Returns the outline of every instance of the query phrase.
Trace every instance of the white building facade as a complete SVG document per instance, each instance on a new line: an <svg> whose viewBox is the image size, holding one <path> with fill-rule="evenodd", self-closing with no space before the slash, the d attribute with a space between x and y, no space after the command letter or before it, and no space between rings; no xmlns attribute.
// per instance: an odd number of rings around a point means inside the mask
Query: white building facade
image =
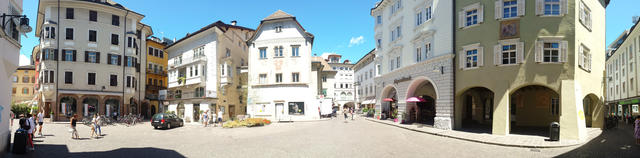
<svg viewBox="0 0 640 158"><path fill-rule="evenodd" d="M4 155L5 149L10 143L11 132L9 129L10 123L10 116L11 92L9 89L12 85L11 77L17 68L19 63L19 53L22 46L20 44L20 35L17 29L19 25L16 20L7 17L2 23L8 25L0 30L0 50L2 50L0 61L0 72L0 86L4 90L0 92L0 150L0 155ZM0 15L4 14L11 15L22 15L22 0L4 0L0 2Z"/></svg>
<svg viewBox="0 0 640 158"><path fill-rule="evenodd" d="M247 44L249 47L248 85L247 112L251 117L265 118L277 121L294 121L319 119L319 111L321 88L322 86L318 82L321 77L312 63L312 55L311 50L313 43L314 36L306 31L298 22L295 17L279 10L266 18L262 20L254 36L248 40Z"/></svg>
<svg viewBox="0 0 640 158"><path fill-rule="evenodd" d="M359 108L373 108L377 100L375 98L375 84L374 79L376 72L374 59L375 57L375 49L368 53L358 61L355 64L353 68L354 72L354 76L356 81L356 99L355 101Z"/></svg>
<svg viewBox="0 0 640 158"><path fill-rule="evenodd" d="M200 115L205 111L209 111L211 115L222 111L224 120L232 119L238 115L244 115L244 111L246 104L243 98L246 98L241 87L247 83L243 80L240 73L240 67L246 66L247 53L248 49L244 42L249 37L253 35L254 30L238 26L233 23L230 25L219 21L209 25L186 37L177 41L173 44L168 46L166 50L169 54L168 67L168 84L169 92L167 100L169 100L168 111L173 111L187 123L196 122L201 121Z"/></svg>
<svg viewBox="0 0 640 158"><path fill-rule="evenodd" d="M439 129L452 129L453 123L453 61L454 57L453 48L453 1L447 0L382 0L371 10L371 14L374 19L374 26L376 44L375 59L377 73L375 78L376 102L376 115L382 118L390 118L397 119L401 122L415 122L430 124Z"/></svg>
<svg viewBox="0 0 640 158"><path fill-rule="evenodd" d="M329 89L330 92L328 97L333 98L334 102L333 105L337 107L341 111L345 108L356 108L355 103L355 94L356 86L354 82L354 74L353 65L347 60L342 63L341 57L343 56L336 54L323 54L324 61L327 61L332 70L337 72L334 77L333 75L332 81L333 85L329 87L324 87Z"/></svg>

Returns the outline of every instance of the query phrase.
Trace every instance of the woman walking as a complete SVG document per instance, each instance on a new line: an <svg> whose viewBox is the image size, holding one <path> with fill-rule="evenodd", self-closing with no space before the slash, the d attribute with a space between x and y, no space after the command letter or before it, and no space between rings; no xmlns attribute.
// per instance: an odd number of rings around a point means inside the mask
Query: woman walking
<svg viewBox="0 0 640 158"><path fill-rule="evenodd" d="M79 139L79 137L76 127L77 119L77 115L75 114L71 117L70 124L70 128L72 136L72 139Z"/></svg>
<svg viewBox="0 0 640 158"><path fill-rule="evenodd" d="M38 131L38 135L43 136L42 131L43 124L44 120L44 116L43 112L44 113L42 109L37 115L37 121L39 126Z"/></svg>
<svg viewBox="0 0 640 158"><path fill-rule="evenodd" d="M207 127L208 121L208 114L209 110L206 110L203 114L202 119L203 117L203 121L204 127Z"/></svg>
<svg viewBox="0 0 640 158"><path fill-rule="evenodd" d="M635 123L635 128L634 135L636 139L636 144L639 145L640 145L640 116L636 116L636 119L634 123Z"/></svg>

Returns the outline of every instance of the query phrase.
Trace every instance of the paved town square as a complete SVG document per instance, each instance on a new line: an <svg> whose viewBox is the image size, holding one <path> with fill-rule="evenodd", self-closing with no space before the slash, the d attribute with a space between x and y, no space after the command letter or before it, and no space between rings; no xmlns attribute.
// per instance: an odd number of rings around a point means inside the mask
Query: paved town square
<svg viewBox="0 0 640 158"><path fill-rule="evenodd" d="M582 146L559 148L530 148L508 147L473 142L437 136L394 127L359 118L354 120L337 119L311 122L277 123L261 127L251 128L239 128L229 129L217 127L205 127L192 125L166 130L154 130L147 122L129 127L122 125L106 126L102 127L104 137L97 139L89 139L89 126L80 125L78 129L81 139L77 140L70 139L70 135L67 130L67 124L45 124L44 137L38 137L34 140L36 145L34 152L29 152L25 155L7 155L7 157L132 157L140 158L147 157L557 157L633 157L640 153L638 146L634 145L632 140L623 139L632 134L628 132L612 132L606 133L592 142Z"/></svg>

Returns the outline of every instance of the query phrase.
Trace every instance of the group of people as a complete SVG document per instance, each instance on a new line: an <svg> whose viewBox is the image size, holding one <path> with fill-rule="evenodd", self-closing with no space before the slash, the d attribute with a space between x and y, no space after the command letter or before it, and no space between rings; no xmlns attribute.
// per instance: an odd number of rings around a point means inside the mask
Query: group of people
<svg viewBox="0 0 640 158"><path fill-rule="evenodd" d="M28 148L33 151L35 148L33 142L36 132L39 136L43 136L42 131L43 126L44 122L44 115L42 111L41 110L38 114L32 113L33 114L28 114L25 116L24 114L20 114L19 117L19 128L16 130L22 131L26 131L28 137L27 140L27 145L31 147ZM16 115L12 112L10 112L10 116L11 118L10 123L11 121L10 126L13 126L13 121Z"/></svg>
<svg viewBox="0 0 640 158"><path fill-rule="evenodd" d="M102 121L101 116L94 114L90 125L91 129L90 138L98 138L103 135L101 133L101 128L100 124L102 124ZM76 126L77 127L78 118L77 114L74 114L70 119L70 127L69 131L71 132L71 138L74 139L80 139L78 133Z"/></svg>
<svg viewBox="0 0 640 158"><path fill-rule="evenodd" d="M351 116L351 120L354 120L354 111L355 111L354 109L350 107L351 108L345 108L344 107L343 112L345 119L346 120L347 120L349 115Z"/></svg>
<svg viewBox="0 0 640 158"><path fill-rule="evenodd" d="M208 127L209 121L213 120L214 124L214 128L215 127L217 123L218 125L222 126L223 121L222 123L223 113L221 109L219 109L217 115L214 113L210 118L209 110L207 110L204 112L203 112L201 117L203 122L204 127Z"/></svg>

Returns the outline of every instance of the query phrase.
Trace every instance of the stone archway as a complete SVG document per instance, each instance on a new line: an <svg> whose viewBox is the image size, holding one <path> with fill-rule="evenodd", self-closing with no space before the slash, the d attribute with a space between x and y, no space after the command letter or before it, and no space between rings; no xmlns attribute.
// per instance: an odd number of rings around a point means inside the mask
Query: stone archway
<svg viewBox="0 0 640 158"><path fill-rule="evenodd" d="M552 89L544 86L536 85L528 85L530 86L525 86L518 89L513 92L510 97L509 111L510 133L515 134L548 136L548 127L551 122L559 122L561 105L560 104L560 95Z"/></svg>
<svg viewBox="0 0 640 158"><path fill-rule="evenodd" d="M602 101L594 94L587 94L583 99L583 111L585 119L585 123L586 127L590 127L601 128L604 126L605 112L605 108Z"/></svg>
<svg viewBox="0 0 640 158"><path fill-rule="evenodd" d="M109 116L114 118L114 120L118 116L122 115L120 110L121 106L120 104L121 102L119 98L117 97L105 97L104 105L105 116Z"/></svg>
<svg viewBox="0 0 640 158"><path fill-rule="evenodd" d="M396 88L392 86L387 86L389 87L384 88L380 99L381 107L381 115L380 119L384 119L388 118L395 119L397 115L398 111L398 94Z"/></svg>
<svg viewBox="0 0 640 158"><path fill-rule="evenodd" d="M406 104L408 111L409 116L404 118L409 119L405 123L415 122L433 126L435 122L436 112L436 99L438 98L437 91L435 84L425 77L421 77L413 80L409 86L407 92Z"/></svg>
<svg viewBox="0 0 640 158"><path fill-rule="evenodd" d="M461 103L457 104L457 108L461 109L458 117L456 118L461 119L460 130L464 131L480 133L491 133L492 129L494 111L495 107L494 102L494 92L489 89L485 87L471 87L466 90L461 94L456 97L461 98Z"/></svg>
<svg viewBox="0 0 640 158"><path fill-rule="evenodd" d="M63 120L67 119L75 114L77 114L78 106L78 100L77 96L73 95L61 95L60 98L59 104L57 110L59 120Z"/></svg>
<svg viewBox="0 0 640 158"><path fill-rule="evenodd" d="M100 110L100 104L99 97L97 96L83 96L82 103L81 105L82 109L83 116L88 117L90 117L96 114L99 114ZM86 110L86 114L85 112Z"/></svg>

